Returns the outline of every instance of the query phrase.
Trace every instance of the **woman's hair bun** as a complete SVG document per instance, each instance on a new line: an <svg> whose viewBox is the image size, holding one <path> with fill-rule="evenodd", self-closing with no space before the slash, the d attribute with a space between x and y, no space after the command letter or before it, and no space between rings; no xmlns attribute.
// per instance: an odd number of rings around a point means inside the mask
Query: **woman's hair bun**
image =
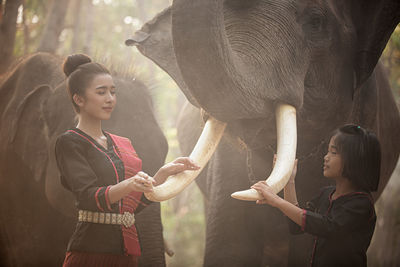
<svg viewBox="0 0 400 267"><path fill-rule="evenodd" d="M63 70L66 76L69 77L72 72L73 72L81 65L92 62L91 58L88 56L84 54L71 54L73 55L69 55L65 60L63 66Z"/></svg>

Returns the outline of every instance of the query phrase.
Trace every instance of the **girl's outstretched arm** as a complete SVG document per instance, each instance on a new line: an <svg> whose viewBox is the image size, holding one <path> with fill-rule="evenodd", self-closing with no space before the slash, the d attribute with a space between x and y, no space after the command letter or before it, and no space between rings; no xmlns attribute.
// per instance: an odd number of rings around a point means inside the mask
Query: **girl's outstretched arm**
<svg viewBox="0 0 400 267"><path fill-rule="evenodd" d="M283 199L274 193L265 181L261 181L250 187L256 190L264 196L264 200L258 200L256 204L266 204L270 205L279 209L287 216L298 225L302 226L303 216L303 209L301 209L295 205ZM297 198L296 201L297 203Z"/></svg>

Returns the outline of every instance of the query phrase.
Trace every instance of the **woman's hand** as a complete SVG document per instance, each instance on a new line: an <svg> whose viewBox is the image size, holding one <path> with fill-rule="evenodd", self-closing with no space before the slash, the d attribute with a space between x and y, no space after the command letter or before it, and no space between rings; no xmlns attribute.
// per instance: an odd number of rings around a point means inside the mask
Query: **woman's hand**
<svg viewBox="0 0 400 267"><path fill-rule="evenodd" d="M153 191L153 187L154 179L144 172L140 171L135 175L116 184L111 186L109 190L108 196L111 204L115 203L133 191L142 192L148 193Z"/></svg>
<svg viewBox="0 0 400 267"><path fill-rule="evenodd" d="M282 200L280 197L273 192L271 187L265 182L267 181L260 181L250 187L253 189L257 190L264 198L263 200L257 200L256 204L267 204L272 206L275 207L277 206L279 201Z"/></svg>
<svg viewBox="0 0 400 267"><path fill-rule="evenodd" d="M197 170L201 168L193 162L189 157L179 157L173 161L164 165L164 166L160 168L160 171L165 175L169 176L174 175L186 170Z"/></svg>
<svg viewBox="0 0 400 267"><path fill-rule="evenodd" d="M164 183L165 181L169 176L177 174L187 170L193 171L201 169L200 168L200 166L199 166L192 161L189 157L179 157L173 161L164 165L165 166L161 167L154 177L155 181L154 185L158 185Z"/></svg>
<svg viewBox="0 0 400 267"><path fill-rule="evenodd" d="M134 176L128 179L129 181L129 186L132 191L143 192L147 193L148 192L152 192L153 190L152 188L155 181L154 179L147 174L141 171Z"/></svg>

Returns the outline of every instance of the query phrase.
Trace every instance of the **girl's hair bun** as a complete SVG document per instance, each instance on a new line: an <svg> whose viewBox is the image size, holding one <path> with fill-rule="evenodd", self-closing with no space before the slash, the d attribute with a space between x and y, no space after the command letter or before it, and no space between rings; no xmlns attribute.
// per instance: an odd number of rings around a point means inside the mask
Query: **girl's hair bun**
<svg viewBox="0 0 400 267"><path fill-rule="evenodd" d="M92 62L91 58L88 56L84 54L71 54L73 55L69 55L65 60L63 66L63 70L66 76L69 77L72 72L73 72L81 65Z"/></svg>

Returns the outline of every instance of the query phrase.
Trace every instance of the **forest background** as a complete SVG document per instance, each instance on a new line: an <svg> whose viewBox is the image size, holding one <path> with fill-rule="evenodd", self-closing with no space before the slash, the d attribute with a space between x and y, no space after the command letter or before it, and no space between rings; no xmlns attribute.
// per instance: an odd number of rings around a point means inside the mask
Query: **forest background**
<svg viewBox="0 0 400 267"><path fill-rule="evenodd" d="M63 57L73 53L86 53L97 61L102 62L112 69L114 73L121 73L133 79L139 79L147 85L153 97L156 117L168 140L169 146L168 161L180 155L176 134L176 120L185 98L173 80L152 62L143 56L134 48L125 46L124 41L128 38L145 23L171 4L173 0L0 0L0 75L8 70L19 58L38 51L49 52ZM175 254L172 258L167 256L167 265L172 267L187 266L201 266L204 249L205 229L204 209L202 196L195 185L191 185L179 196L162 204L162 217L164 228L164 237ZM378 222L369 253L369 266L379 266L389 246L392 250L400 249L400 170L399 166L377 204ZM398 107L400 107L400 25L394 32L382 56L381 60L386 66L391 85ZM398 262L400 262L399 252L394 254ZM387 240L392 240L393 244L387 244Z"/></svg>

